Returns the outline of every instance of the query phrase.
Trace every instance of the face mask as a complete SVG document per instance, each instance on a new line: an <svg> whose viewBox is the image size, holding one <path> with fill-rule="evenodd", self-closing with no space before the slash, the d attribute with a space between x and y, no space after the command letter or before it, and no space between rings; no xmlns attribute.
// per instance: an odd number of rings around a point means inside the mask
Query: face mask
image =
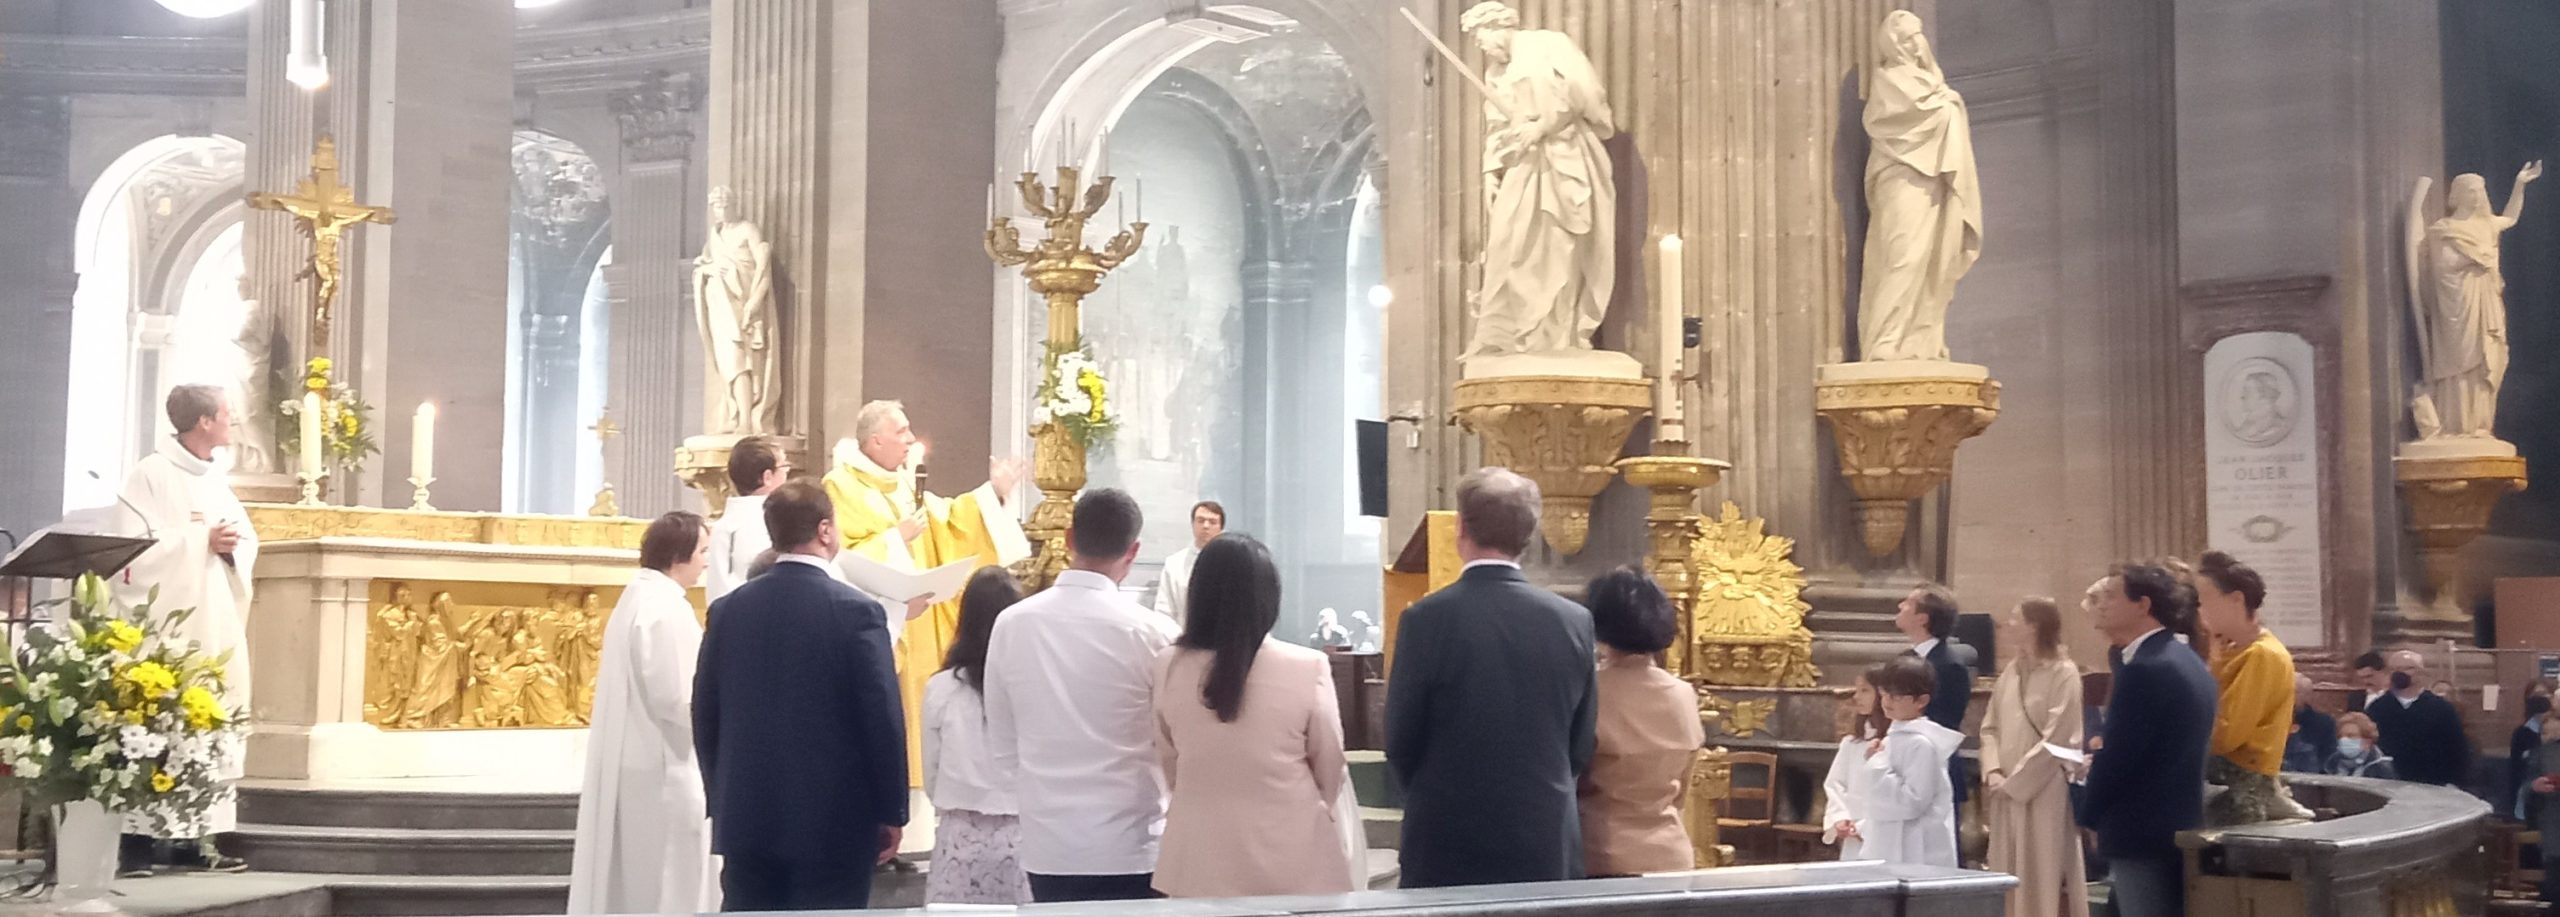
<svg viewBox="0 0 2560 917"><path fill-rule="evenodd" d="M2407 671L2393 673L2390 680L2391 688L2395 691L2406 691L2414 684L2413 679Z"/></svg>
<svg viewBox="0 0 2560 917"><path fill-rule="evenodd" d="M2343 737L2338 740L2338 749L2341 756L2352 759L2362 757L2365 751L2364 740L2356 737Z"/></svg>

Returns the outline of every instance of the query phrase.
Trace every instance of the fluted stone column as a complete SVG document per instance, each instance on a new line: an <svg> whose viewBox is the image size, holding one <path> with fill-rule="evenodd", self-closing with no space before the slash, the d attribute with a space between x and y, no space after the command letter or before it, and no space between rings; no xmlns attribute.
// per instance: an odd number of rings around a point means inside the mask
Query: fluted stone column
<svg viewBox="0 0 2560 917"><path fill-rule="evenodd" d="M0 525L22 537L61 515L71 308L74 285L72 246L78 199L69 181L69 100L56 96L0 95L0 212L11 216L0 224L0 318L11 330L0 345L0 415L10 419L10 434L0 445L0 465L11 469L11 480L0 491Z"/></svg>
<svg viewBox="0 0 2560 917"><path fill-rule="evenodd" d="M690 283L691 252L684 251L685 228L699 216L685 178L694 147L693 115L701 101L703 85L688 74L660 75L612 103L623 145L622 185L614 194L614 263L606 269L606 285L613 300L609 397L625 435L613 441L607 472L627 515L645 518L681 507L683 486L675 476L672 455L690 425L683 414L680 367L686 346L700 347L683 289Z"/></svg>
<svg viewBox="0 0 2560 917"><path fill-rule="evenodd" d="M247 84L250 129L246 142L245 181L252 191L289 192L308 174L313 142L313 100L309 92L284 79L285 63L289 53L288 3L258 3L249 10ZM307 357L310 282L297 279L309 257L309 243L300 238L292 217L280 211L250 209L243 214L243 254L250 298L254 299L287 344L274 356L279 365L297 365ZM360 158L342 156L342 168L361 165ZM351 244L360 245L366 229L349 234Z"/></svg>

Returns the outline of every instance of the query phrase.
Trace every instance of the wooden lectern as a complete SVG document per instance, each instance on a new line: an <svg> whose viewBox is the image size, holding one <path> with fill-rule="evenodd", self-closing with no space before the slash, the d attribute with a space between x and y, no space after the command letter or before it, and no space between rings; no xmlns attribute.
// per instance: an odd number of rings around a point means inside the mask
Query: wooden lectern
<svg viewBox="0 0 2560 917"><path fill-rule="evenodd" d="M1384 570L1384 666L1391 677L1400 618L1405 609L1425 596L1455 582L1461 570L1455 547L1457 522L1454 510L1431 510L1409 537L1394 563Z"/></svg>

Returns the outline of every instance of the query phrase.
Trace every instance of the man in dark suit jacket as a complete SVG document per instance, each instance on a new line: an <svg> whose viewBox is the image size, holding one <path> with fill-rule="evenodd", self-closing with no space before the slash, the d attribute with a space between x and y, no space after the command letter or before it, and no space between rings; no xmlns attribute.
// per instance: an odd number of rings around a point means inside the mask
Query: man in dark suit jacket
<svg viewBox="0 0 2560 917"><path fill-rule="evenodd" d="M2104 744L2091 761L2079 822L2097 832L2100 856L2107 860L2118 917L2171 917L2184 914L2183 862L2174 837L2202 825L2205 762L2218 708L2217 685L2199 657L2176 639L2169 626L2191 620L2190 595L2166 569L2150 565L2120 566L2096 598L2096 627L2120 651L2109 702Z"/></svg>
<svg viewBox="0 0 2560 917"><path fill-rule="evenodd" d="M2376 722L2382 751L2391 757L2399 780L2458 788L2466 788L2474 749L2462 723L2460 713L2448 700L2422 688L2423 660L2415 651L2402 650L2389 654L2391 692L2371 701L2365 712Z"/></svg>
<svg viewBox="0 0 2560 917"><path fill-rule="evenodd" d="M724 911L856 909L867 907L873 868L895 856L908 815L908 787L903 716L882 606L837 579L831 563L840 543L830 499L814 484L792 481L765 500L767 530L781 554L773 569L712 604L694 687L694 734L711 817L714 852L721 854Z"/></svg>
<svg viewBox="0 0 2560 917"><path fill-rule="evenodd" d="M1933 692L1924 715L1930 722L1963 733L1973 685L1972 652L1951 636L1960 611L1951 591L1935 584L1926 584L1910 592L1897 608L1895 625L1914 646L1909 652L1930 664L1939 686L1960 686ZM1960 809L1969 797L1971 778L1966 759L1960 753L1949 758L1949 770L1954 802ZM1961 850L1961 829L1959 824L1957 850Z"/></svg>
<svg viewBox="0 0 2560 917"><path fill-rule="evenodd" d="M2321 773L2329 758L2336 753L2336 719L2318 710L2312 703L2316 685L2308 675L2296 675L2297 706L2294 713L2292 732L2288 739L2282 769L2289 772Z"/></svg>
<svg viewBox="0 0 2560 917"><path fill-rule="evenodd" d="M1539 490L1533 482L1504 469L1484 469L1468 475L1458 485L1458 553L1468 564L1459 581L1411 606L1401 617L1386 710L1386 752L1406 800L1401 856L1402 886L1412 888L1563 880L1582 876L1584 862L1576 797L1577 779L1588 769L1595 747L1596 702L1593 620L1583 607L1529 583L1516 562L1538 535Z"/></svg>

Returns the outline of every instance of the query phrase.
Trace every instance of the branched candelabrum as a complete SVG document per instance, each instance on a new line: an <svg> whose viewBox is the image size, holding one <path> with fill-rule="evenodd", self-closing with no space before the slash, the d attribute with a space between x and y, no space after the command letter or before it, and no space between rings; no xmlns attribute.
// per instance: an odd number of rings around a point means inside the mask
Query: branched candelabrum
<svg viewBox="0 0 2560 917"><path fill-rule="evenodd" d="M1115 178L1106 175L1085 186L1080 167L1060 166L1055 185L1045 184L1036 172L1023 172L1015 184L1023 208L1043 222L1046 237L1026 248L1011 216L992 215L985 240L987 253L999 266L1020 266L1031 291L1044 299L1048 309L1047 342L1052 353L1081 346L1080 300L1097 290L1103 276L1140 250L1147 226L1142 218L1116 233L1098 252L1084 241L1087 225L1111 198ZM1045 587L1067 564L1064 537L1075 496L1086 483L1085 449L1044 413L1029 432L1035 443L1033 477L1044 498L1024 527L1037 552L1018 573L1035 588Z"/></svg>

